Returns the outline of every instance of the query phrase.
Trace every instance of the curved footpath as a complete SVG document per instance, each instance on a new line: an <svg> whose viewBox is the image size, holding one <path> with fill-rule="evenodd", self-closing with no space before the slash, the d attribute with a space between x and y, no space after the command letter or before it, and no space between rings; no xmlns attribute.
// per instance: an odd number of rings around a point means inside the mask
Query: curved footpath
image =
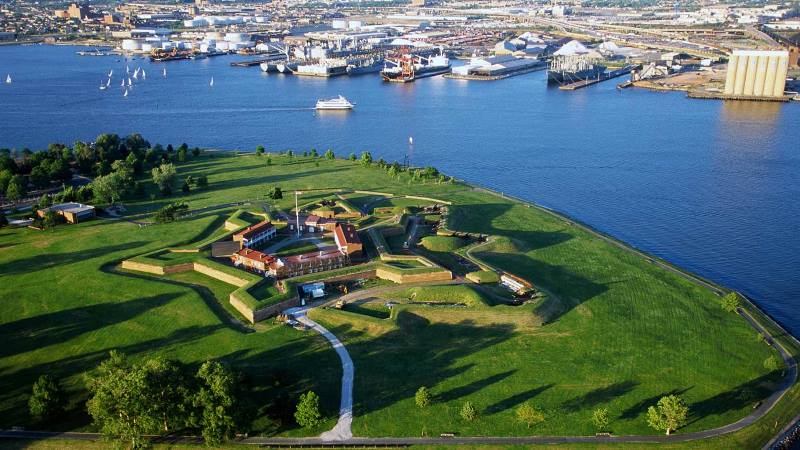
<svg viewBox="0 0 800 450"><path fill-rule="evenodd" d="M285 311L287 314L291 314L297 320L320 334L329 341L341 360L343 369L339 418L334 428L320 435L319 440L323 441L346 441L353 438L351 428L352 420L354 367L353 363L346 349L339 339L325 328L308 317L305 313L313 307L307 306L308 307L294 308Z"/></svg>

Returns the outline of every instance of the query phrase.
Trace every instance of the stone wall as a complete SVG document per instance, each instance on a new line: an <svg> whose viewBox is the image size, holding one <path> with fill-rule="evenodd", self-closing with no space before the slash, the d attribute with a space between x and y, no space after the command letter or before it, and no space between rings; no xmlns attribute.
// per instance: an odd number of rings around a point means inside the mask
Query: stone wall
<svg viewBox="0 0 800 450"><path fill-rule="evenodd" d="M445 269L438 271L426 273L412 274L401 274L381 268L376 269L376 276L379 278L389 280L398 284L423 282L448 281L452 279L452 273Z"/></svg>
<svg viewBox="0 0 800 450"><path fill-rule="evenodd" d="M200 273L224 282L238 287L242 287L250 282L248 280L234 276L199 263L194 263L193 266L194 270Z"/></svg>

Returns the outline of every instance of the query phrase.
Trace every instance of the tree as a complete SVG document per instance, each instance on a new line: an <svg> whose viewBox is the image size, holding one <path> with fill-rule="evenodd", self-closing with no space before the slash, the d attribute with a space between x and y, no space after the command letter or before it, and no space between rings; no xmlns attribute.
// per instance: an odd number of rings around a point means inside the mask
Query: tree
<svg viewBox="0 0 800 450"><path fill-rule="evenodd" d="M265 151L265 149L262 145L258 145L256 148L256 155L259 156L259 157L263 155Z"/></svg>
<svg viewBox="0 0 800 450"><path fill-rule="evenodd" d="M0 211L0 228L8 225L8 220L5 215L5 213L1 208Z"/></svg>
<svg viewBox="0 0 800 450"><path fill-rule="evenodd" d="M154 215L154 220L159 223L165 223L174 221L177 219L180 212L188 210L188 205L184 203L177 202L163 207L157 211Z"/></svg>
<svg viewBox="0 0 800 450"><path fill-rule="evenodd" d="M373 159L371 153L367 151L365 151L361 153L360 161L362 165L366 167L371 165Z"/></svg>
<svg viewBox="0 0 800 450"><path fill-rule="evenodd" d="M290 158L292 158L294 154L292 150L288 150L286 153L286 155Z"/></svg>
<svg viewBox="0 0 800 450"><path fill-rule="evenodd" d="M319 409L319 397L313 391L309 391L301 395L294 414L295 419L300 426L305 427L312 427L318 424L321 420L321 415Z"/></svg>
<svg viewBox="0 0 800 450"><path fill-rule="evenodd" d="M165 195L169 192L171 192L172 184L174 182L176 175L176 171L174 165L170 163L166 163L152 169L152 178L154 182Z"/></svg>
<svg viewBox="0 0 800 450"><path fill-rule="evenodd" d="M88 412L106 437L129 443L132 448L140 448L146 445L144 435L158 432L161 427L160 419L155 412L154 405L148 404L148 381L141 371L131 365L124 354L112 350L109 355L109 359L101 363L96 375L88 377L88 386L92 396L87 403Z"/></svg>
<svg viewBox="0 0 800 450"><path fill-rule="evenodd" d="M20 175L16 175L11 178L8 184L6 191L6 198L12 202L16 202L20 200L25 196L26 192L26 184L23 177Z"/></svg>
<svg viewBox="0 0 800 450"><path fill-rule="evenodd" d="M113 172L107 175L96 177L92 182L92 189L95 199L100 203L109 204L113 205L117 201L121 199L126 189L125 177L118 172Z"/></svg>
<svg viewBox="0 0 800 450"><path fill-rule="evenodd" d="M45 419L53 417L64 410L64 395L58 383L49 375L45 374L40 376L34 384L32 390L32 394L28 401L30 414L34 417L40 419Z"/></svg>
<svg viewBox="0 0 800 450"><path fill-rule="evenodd" d="M272 164L272 159L271 157L267 157L266 161L266 165L269 166L273 165Z"/></svg>
<svg viewBox="0 0 800 450"><path fill-rule="evenodd" d="M199 369L196 376L199 387L193 399L194 412L190 419L191 424L201 429L206 445L214 447L220 446L224 440L232 437L236 428L237 418L235 413L237 409L235 388L236 384L234 375L223 365L215 361L206 361Z"/></svg>
<svg viewBox="0 0 800 450"><path fill-rule="evenodd" d="M184 162L186 159L188 151L189 150L185 148L184 149L182 145L177 151L177 157L179 162Z"/></svg>
<svg viewBox="0 0 800 450"><path fill-rule="evenodd" d="M30 174L30 180L33 185L38 188L43 188L49 185L49 174L47 168L42 164L33 168Z"/></svg>
<svg viewBox="0 0 800 450"><path fill-rule="evenodd" d="M192 150L192 155L195 157L199 156L201 152L200 148L198 147L194 147Z"/></svg>
<svg viewBox="0 0 800 450"><path fill-rule="evenodd" d="M325 152L324 156L326 159L331 160L335 159L335 156L333 151L331 150L333 149L329 149Z"/></svg>
<svg viewBox="0 0 800 450"><path fill-rule="evenodd" d="M204 188L208 186L208 180L206 175L200 175L197 179L197 187L200 188Z"/></svg>
<svg viewBox="0 0 800 450"><path fill-rule="evenodd" d="M54 228L57 224L59 219L58 215L52 210L48 210L44 215L42 219L41 224L43 229L50 229Z"/></svg>
<svg viewBox="0 0 800 450"><path fill-rule="evenodd" d="M647 411L648 423L654 429L666 432L669 436L671 432L686 424L689 410L683 399L676 395L670 395L661 398L658 402L656 406L650 406Z"/></svg>
<svg viewBox="0 0 800 450"><path fill-rule="evenodd" d="M4 195L12 178L14 176L11 170L4 169L6 170L0 170L0 194Z"/></svg>
<svg viewBox="0 0 800 450"><path fill-rule="evenodd" d="M540 422L544 421L544 414L533 406L525 402L516 409L516 416L518 421L526 424L528 428Z"/></svg>
<svg viewBox="0 0 800 450"><path fill-rule="evenodd" d="M722 306L725 311L730 312L736 312L741 305L741 300L738 293L732 292L722 297Z"/></svg>
<svg viewBox="0 0 800 450"><path fill-rule="evenodd" d="M320 157L316 149L314 148L312 148L310 154L311 157L314 158Z"/></svg>
<svg viewBox="0 0 800 450"><path fill-rule="evenodd" d="M184 181L181 187L182 192L185 193L189 193L191 189L190 184L187 182L189 181Z"/></svg>
<svg viewBox="0 0 800 450"><path fill-rule="evenodd" d="M173 148L172 144L168 144L166 150L167 153L173 153L174 151L174 146Z"/></svg>
<svg viewBox="0 0 800 450"><path fill-rule="evenodd" d="M608 425L610 421L609 413L607 408L602 407L594 410L592 416L592 422L597 430L601 431L605 430Z"/></svg>
<svg viewBox="0 0 800 450"><path fill-rule="evenodd" d="M357 160L356 159L356 157L355 153L350 153L348 157L348 160L353 161Z"/></svg>
<svg viewBox="0 0 800 450"><path fill-rule="evenodd" d="M429 405L431 401L431 395L429 391L425 386L421 386L416 392L415 397L415 403L418 408L423 408Z"/></svg>
<svg viewBox="0 0 800 450"><path fill-rule="evenodd" d="M268 192L268 197L274 200L281 199L283 198L281 188L278 186L273 186Z"/></svg>
<svg viewBox="0 0 800 450"><path fill-rule="evenodd" d="M474 405L469 401L465 401L460 411L460 415L464 420L469 421L473 421L477 418L478 412Z"/></svg>

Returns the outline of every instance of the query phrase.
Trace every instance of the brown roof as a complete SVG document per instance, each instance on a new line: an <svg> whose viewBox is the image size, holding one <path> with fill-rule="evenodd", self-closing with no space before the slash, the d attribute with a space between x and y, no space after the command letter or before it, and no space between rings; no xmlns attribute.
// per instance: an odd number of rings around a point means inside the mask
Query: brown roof
<svg viewBox="0 0 800 450"><path fill-rule="evenodd" d="M276 259L270 255L254 250L249 249L245 248L235 253L244 258L256 261L264 262L268 264Z"/></svg>
<svg viewBox="0 0 800 450"><path fill-rule="evenodd" d="M308 225L315 225L319 222L320 222L321 217L313 214L307 217L304 223Z"/></svg>
<svg viewBox="0 0 800 450"><path fill-rule="evenodd" d="M253 236L261 233L268 230L273 227L273 226L269 220L266 220L256 224L248 227L238 233L234 234L234 238L243 238L248 239Z"/></svg>
<svg viewBox="0 0 800 450"><path fill-rule="evenodd" d="M338 223L335 228L334 232L337 237L339 242L342 242L348 244L360 244L361 242L355 227L351 224L347 223Z"/></svg>

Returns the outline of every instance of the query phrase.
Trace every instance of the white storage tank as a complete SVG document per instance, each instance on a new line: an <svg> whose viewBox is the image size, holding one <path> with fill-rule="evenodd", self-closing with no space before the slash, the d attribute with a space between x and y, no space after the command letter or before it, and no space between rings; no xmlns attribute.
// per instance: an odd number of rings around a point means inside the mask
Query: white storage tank
<svg viewBox="0 0 800 450"><path fill-rule="evenodd" d="M206 32L205 35L205 40L212 41L220 41L224 40L225 35L221 32Z"/></svg>
<svg viewBox="0 0 800 450"><path fill-rule="evenodd" d="M175 49L175 44L173 42L169 41L166 41L162 43L162 49L167 50L172 50L174 47Z"/></svg>
<svg viewBox="0 0 800 450"><path fill-rule="evenodd" d="M141 49L143 52L150 53L153 49L153 44L149 43L143 43Z"/></svg>
<svg viewBox="0 0 800 450"><path fill-rule="evenodd" d="M225 36L225 41L232 42L244 42L249 40L249 35L248 35L244 33L239 33L235 32L233 33L227 33Z"/></svg>
<svg viewBox="0 0 800 450"><path fill-rule="evenodd" d="M220 51L226 51L230 50L230 45L227 41L216 42L216 49Z"/></svg>
<svg viewBox="0 0 800 450"><path fill-rule="evenodd" d="M142 46L140 41L132 39L124 39L121 45L123 50L128 51L135 51L140 50Z"/></svg>
<svg viewBox="0 0 800 450"><path fill-rule="evenodd" d="M345 20L340 19L336 19L332 21L332 28L337 29L346 29L347 27L347 21Z"/></svg>
<svg viewBox="0 0 800 450"><path fill-rule="evenodd" d="M352 20L348 22L348 28L351 29L360 29L363 25L362 21L354 20Z"/></svg>

